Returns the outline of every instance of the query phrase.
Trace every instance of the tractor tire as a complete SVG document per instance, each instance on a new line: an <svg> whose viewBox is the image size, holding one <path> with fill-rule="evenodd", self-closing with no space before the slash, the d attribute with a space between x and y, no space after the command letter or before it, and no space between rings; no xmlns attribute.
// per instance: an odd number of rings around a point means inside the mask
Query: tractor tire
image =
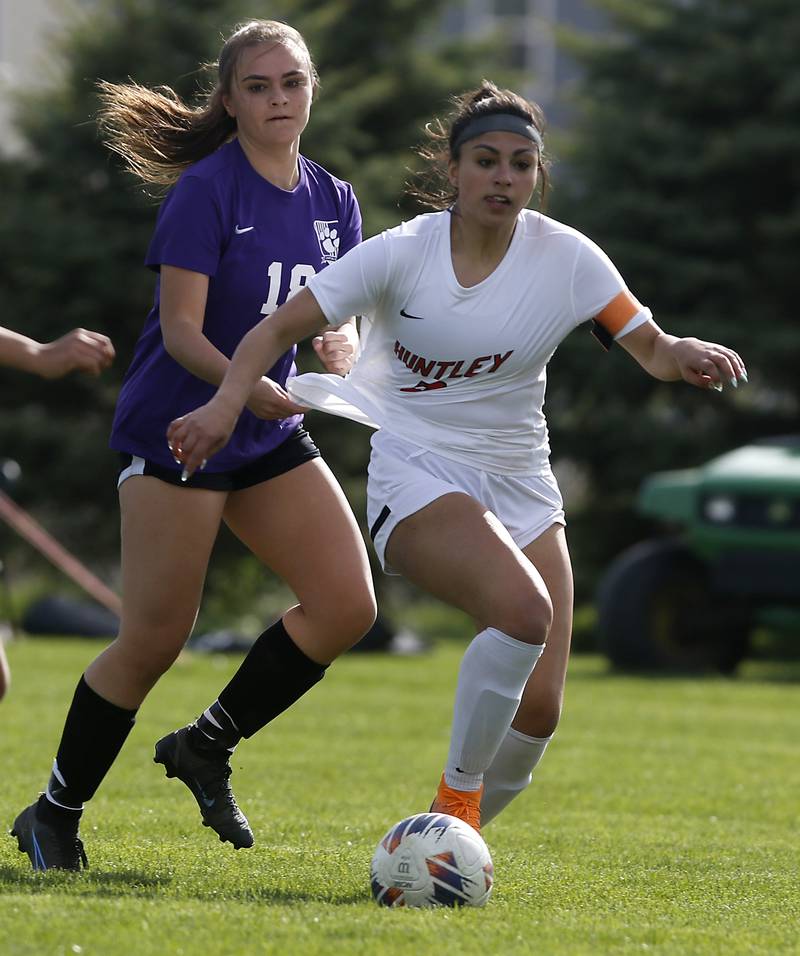
<svg viewBox="0 0 800 956"><path fill-rule="evenodd" d="M599 642L602 649L615 667L625 670L671 671L693 673L712 671L732 674L748 651L752 613L745 602L716 595L710 589L707 567L677 541L658 540L641 543L627 550L612 563L601 583L597 597Z"/></svg>

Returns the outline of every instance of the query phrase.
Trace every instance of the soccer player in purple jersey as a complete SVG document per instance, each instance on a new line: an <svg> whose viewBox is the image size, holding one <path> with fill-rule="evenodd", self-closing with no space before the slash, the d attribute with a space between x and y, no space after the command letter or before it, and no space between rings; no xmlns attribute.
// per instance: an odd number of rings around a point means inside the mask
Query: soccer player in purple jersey
<svg viewBox="0 0 800 956"><path fill-rule="evenodd" d="M299 139L307 123L318 78L302 35L284 23L254 20L239 27L220 50L217 83L204 106L192 110L170 92L101 82L101 125L109 144L144 183L172 186L162 206L145 263L158 274L155 298L119 396L110 443L123 457L119 486L122 520L122 618L118 638L91 663L77 685L46 793L17 817L12 832L36 869L78 869L87 860L77 831L83 806L94 794L125 741L142 700L179 654L196 619L210 553L222 519L258 558L288 583L299 601L259 637L228 685L196 721L158 741L155 760L190 787L207 825L236 848L252 846L254 836L231 791L229 757L240 738L251 736L319 681L330 663L365 635L375 618L375 598L361 534L342 492L301 423L302 408L290 400L284 386L295 371L295 346L290 346L254 385L228 448L204 469L188 477L166 443L168 423L211 398L224 376L232 354L244 334L302 288L308 279L360 241L361 215L351 187L299 154ZM346 373L352 364L357 338L352 322L318 336L314 346L329 372Z"/></svg>

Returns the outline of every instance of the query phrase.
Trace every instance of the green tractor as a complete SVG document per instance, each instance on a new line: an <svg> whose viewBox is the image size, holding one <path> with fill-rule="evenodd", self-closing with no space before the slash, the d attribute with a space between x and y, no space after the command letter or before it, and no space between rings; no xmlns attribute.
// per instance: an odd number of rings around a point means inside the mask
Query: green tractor
<svg viewBox="0 0 800 956"><path fill-rule="evenodd" d="M620 555L606 572L598 591L598 626L600 645L615 666L625 669L715 670L730 674L746 654L754 627L791 628L800 636L800 436L765 439L720 456L701 467L653 474L642 485L635 505L638 513L658 520L671 530L669 536L637 544Z"/></svg>

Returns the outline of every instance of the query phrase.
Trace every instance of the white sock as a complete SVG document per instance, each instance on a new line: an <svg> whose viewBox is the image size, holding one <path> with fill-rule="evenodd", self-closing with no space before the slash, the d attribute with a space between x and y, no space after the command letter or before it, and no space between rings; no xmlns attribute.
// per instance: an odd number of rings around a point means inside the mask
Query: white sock
<svg viewBox="0 0 800 956"><path fill-rule="evenodd" d="M500 746L491 765L484 775L484 790L481 802L481 826L485 825L496 816L531 783L533 771L541 759L552 736L541 738L528 736L510 727Z"/></svg>
<svg viewBox="0 0 800 956"><path fill-rule="evenodd" d="M544 647L519 641L494 628L487 628L476 636L467 648L461 663L456 694L450 747L444 776L448 786L461 790L476 790L480 788L483 778L508 730L518 707L524 687Z"/></svg>

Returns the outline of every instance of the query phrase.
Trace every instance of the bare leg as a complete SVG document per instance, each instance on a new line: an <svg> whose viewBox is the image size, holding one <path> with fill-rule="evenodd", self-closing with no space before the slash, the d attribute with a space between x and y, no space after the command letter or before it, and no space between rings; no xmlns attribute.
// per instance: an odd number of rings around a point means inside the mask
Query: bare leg
<svg viewBox="0 0 800 956"><path fill-rule="evenodd" d="M165 765L168 776L176 776L188 786L197 801L204 823L236 847L251 847L254 835L230 790L228 756L242 737L251 737L275 717L287 709L323 677L327 664L366 633L375 618L375 602L364 545L344 496L323 461L316 459L260 484L230 494L224 513L225 521L249 549L292 587L301 602L261 634L232 678L194 724L171 734L156 743L156 761Z"/></svg>
<svg viewBox="0 0 800 956"><path fill-rule="evenodd" d="M69 709L46 794L20 815L14 825L22 848L29 852L34 866L76 869L80 866L78 823L84 802L90 800L112 765L133 725L136 709L159 677L171 664L189 634L195 617L210 550L216 535L225 498L224 494L172 486L151 477L135 476L124 482L120 490L122 517L123 611L119 637L94 660L77 686ZM39 860L36 833L41 826L49 827L49 859Z"/></svg>
<svg viewBox="0 0 800 956"><path fill-rule="evenodd" d="M136 709L161 675L171 666L190 634L197 614L209 558L217 533L226 496L221 492L177 487L148 476L135 476L126 480L120 488L122 551L122 576L123 610L119 636L90 665L85 674L86 681L93 690L107 701L126 709Z"/></svg>
<svg viewBox="0 0 800 956"><path fill-rule="evenodd" d="M552 608L544 581L495 516L469 495L454 493L443 496L398 524L387 544L387 560L421 588L472 615L482 629L468 647L461 664L455 702L451 742L443 776L433 807L436 811L452 813L479 829L482 778L507 732L519 704L523 688L542 651L551 622Z"/></svg>
<svg viewBox="0 0 800 956"><path fill-rule="evenodd" d="M545 643L552 615L550 598L544 581L538 570L517 547L501 522L478 502L466 494L454 493L443 496L399 523L388 541L386 552L388 562L408 579L430 594L471 615L481 627L494 627L518 641L537 644Z"/></svg>
<svg viewBox="0 0 800 956"><path fill-rule="evenodd" d="M484 791L481 807L483 824L488 823L530 784L533 770L543 755L558 722L562 705L572 626L572 575L564 530L561 525L555 525L525 549L525 554L539 569L553 601L553 621L545 650L527 684L511 729L501 744L490 767L484 777Z"/></svg>
<svg viewBox="0 0 800 956"><path fill-rule="evenodd" d="M0 637L0 701L4 697L10 685L10 669L8 664L2 639Z"/></svg>
<svg viewBox="0 0 800 956"><path fill-rule="evenodd" d="M375 598L367 555L359 529L340 487L322 459L315 459L267 482L229 495L224 514L226 523L251 551L291 587L300 602L284 614L284 625L291 638L308 657L320 664L327 664L358 641L371 627L375 617Z"/></svg>
<svg viewBox="0 0 800 956"><path fill-rule="evenodd" d="M572 571L564 527L559 524L552 527L524 549L525 554L541 575L553 604L553 619L548 638L547 647L526 686L520 706L512 724L515 729L529 736L544 737L552 735L560 719L572 633L574 592Z"/></svg>

